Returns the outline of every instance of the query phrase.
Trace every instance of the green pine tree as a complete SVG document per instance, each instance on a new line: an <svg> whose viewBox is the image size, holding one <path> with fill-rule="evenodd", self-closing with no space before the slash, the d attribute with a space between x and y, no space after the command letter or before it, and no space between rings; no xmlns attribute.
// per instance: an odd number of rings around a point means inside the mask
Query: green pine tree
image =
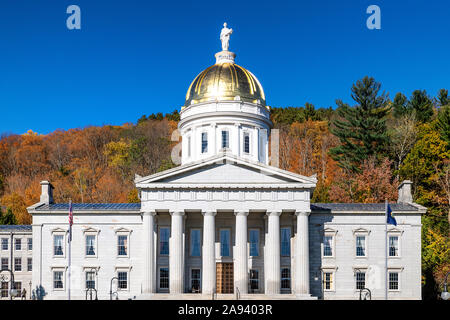
<svg viewBox="0 0 450 320"><path fill-rule="evenodd" d="M392 104L392 106L394 117L398 118L404 115L409 114L412 112L408 104L408 100L406 96L401 93L397 93Z"/></svg>
<svg viewBox="0 0 450 320"><path fill-rule="evenodd" d="M8 208L6 214L3 214L3 213L0 207L0 225L16 225L17 223L17 221L11 209L12 208Z"/></svg>
<svg viewBox="0 0 450 320"><path fill-rule="evenodd" d="M369 157L373 155L380 157L386 154L389 138L387 132L386 121L386 117L390 111L388 104L388 99L386 93L379 94L381 84L377 82L372 78L367 76L362 79L357 81L352 87L352 98L358 104L353 108L339 100L336 101L338 106L337 111L339 118L333 121L331 128L331 132L340 139L341 145L330 149L330 154L332 158L338 162L339 166L353 172L359 172L362 162Z"/></svg>
<svg viewBox="0 0 450 320"><path fill-rule="evenodd" d="M438 95L438 97L439 105L442 106L450 105L450 98L448 96L448 90L444 89L440 89Z"/></svg>
<svg viewBox="0 0 450 320"><path fill-rule="evenodd" d="M440 133L443 140L445 140L448 144L449 147L450 145L450 104L448 104L441 107L438 113L436 126Z"/></svg>
<svg viewBox="0 0 450 320"><path fill-rule="evenodd" d="M414 90L408 103L408 107L413 110L414 110L417 120L424 123L430 121L433 115L433 102L431 98L427 95L426 90Z"/></svg>

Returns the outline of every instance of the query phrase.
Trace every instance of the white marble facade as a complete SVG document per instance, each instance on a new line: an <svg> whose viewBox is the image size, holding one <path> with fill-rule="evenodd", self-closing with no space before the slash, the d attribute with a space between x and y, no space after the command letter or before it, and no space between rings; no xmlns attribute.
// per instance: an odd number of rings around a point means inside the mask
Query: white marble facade
<svg viewBox="0 0 450 320"><path fill-rule="evenodd" d="M176 299L227 299L231 298L252 299L357 299L360 291L357 287L371 289L373 299L384 299L384 204L311 204L310 200L317 181L315 176L308 177L285 171L269 165L269 137L272 124L261 84L252 73L234 63L235 53L223 51L216 54L216 63L198 75L188 89L179 124L182 141L181 166L145 177L136 176L135 182L140 194L141 204L74 204L74 217L71 265L70 295L72 299L86 299L87 287L94 287L99 299ZM67 299L69 294L68 271L68 204L54 204L51 183L43 181L41 201L28 209L33 216L33 288L40 288L40 297L47 299ZM392 250L396 255L388 258L391 275L389 298L404 299L420 299L421 262L420 257L420 218L426 209L410 202L410 182L401 185L399 203L391 205L398 220L398 226L388 230L397 237L392 239Z"/></svg>

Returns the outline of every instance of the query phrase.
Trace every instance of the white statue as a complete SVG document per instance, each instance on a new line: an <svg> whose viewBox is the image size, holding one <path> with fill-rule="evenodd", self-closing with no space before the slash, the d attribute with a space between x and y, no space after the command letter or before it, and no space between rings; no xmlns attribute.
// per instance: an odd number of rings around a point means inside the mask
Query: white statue
<svg viewBox="0 0 450 320"><path fill-rule="evenodd" d="M223 26L222 31L221 29L220 39L222 43L222 50L224 51L228 51L229 45L230 36L234 30L227 28L227 23L224 23Z"/></svg>

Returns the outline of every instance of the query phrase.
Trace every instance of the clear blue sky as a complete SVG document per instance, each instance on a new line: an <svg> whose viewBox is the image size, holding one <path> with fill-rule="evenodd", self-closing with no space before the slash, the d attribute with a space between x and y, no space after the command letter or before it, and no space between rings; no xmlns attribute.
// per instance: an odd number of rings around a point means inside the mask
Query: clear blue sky
<svg viewBox="0 0 450 320"><path fill-rule="evenodd" d="M229 48L237 54L236 62L252 71L260 80L265 90L268 104L272 106L301 106L307 101L319 107L335 106L335 99L340 98L350 103L350 86L365 75L375 76L392 98L399 90L409 96L414 89L425 89L434 96L440 88L450 89L450 25L448 21L450 2L446 0L347 0L287 1L281 0L227 1L71 0L0 0L0 132L23 133L29 129L46 134L58 128L67 129L92 125L134 123L141 115L159 112L168 113L183 105L186 91L193 78L203 69L214 63L214 53L220 50L219 32L225 20L234 31ZM66 7L76 3L81 9L81 30L67 30L66 25ZM381 7L381 30L366 29L366 9L371 3Z"/></svg>

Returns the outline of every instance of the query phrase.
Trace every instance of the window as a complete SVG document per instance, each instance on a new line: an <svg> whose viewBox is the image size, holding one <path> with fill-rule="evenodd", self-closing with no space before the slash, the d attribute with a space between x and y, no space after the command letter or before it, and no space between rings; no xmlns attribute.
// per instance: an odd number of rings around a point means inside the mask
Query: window
<svg viewBox="0 0 450 320"><path fill-rule="evenodd" d="M22 259L20 258L14 258L14 271L22 271Z"/></svg>
<svg viewBox="0 0 450 320"><path fill-rule="evenodd" d="M250 269L250 279L249 277L250 283L250 287L251 291L259 290L259 273L257 269Z"/></svg>
<svg viewBox="0 0 450 320"><path fill-rule="evenodd" d="M169 289L169 268L165 267L161 267L163 268L160 268L160 274L159 285L160 289Z"/></svg>
<svg viewBox="0 0 450 320"><path fill-rule="evenodd" d="M365 276L366 276L365 272L356 272L356 288L357 290L364 289L365 287Z"/></svg>
<svg viewBox="0 0 450 320"><path fill-rule="evenodd" d="M118 279L118 289L121 290L126 290L128 287L128 272L126 271L119 271L117 275Z"/></svg>
<svg viewBox="0 0 450 320"><path fill-rule="evenodd" d="M364 236L357 236L356 239L356 256L359 257L365 257L366 255L366 237Z"/></svg>
<svg viewBox="0 0 450 320"><path fill-rule="evenodd" d="M31 272L32 270L32 258L27 258L27 271Z"/></svg>
<svg viewBox="0 0 450 320"><path fill-rule="evenodd" d="M397 272L389 272L389 290L399 290L399 273Z"/></svg>
<svg viewBox="0 0 450 320"><path fill-rule="evenodd" d="M202 132L201 137L201 147L202 153L204 153L208 152L208 141L207 132Z"/></svg>
<svg viewBox="0 0 450 320"><path fill-rule="evenodd" d="M169 239L170 229L166 227L159 229L159 233L160 251L160 255L168 255L169 253Z"/></svg>
<svg viewBox="0 0 450 320"><path fill-rule="evenodd" d="M118 235L118 255L121 256L127 256L128 254L128 236L126 235Z"/></svg>
<svg viewBox="0 0 450 320"><path fill-rule="evenodd" d="M54 271L53 274L53 288L56 289L63 289L63 271Z"/></svg>
<svg viewBox="0 0 450 320"><path fill-rule="evenodd" d="M248 132L244 132L244 136L243 140L244 144L243 149L244 149L244 153L250 153L250 136Z"/></svg>
<svg viewBox="0 0 450 320"><path fill-rule="evenodd" d="M96 255L95 251L95 244L96 236L94 235L86 235L86 255L89 256L94 256Z"/></svg>
<svg viewBox="0 0 450 320"><path fill-rule="evenodd" d="M9 263L8 258L1 258L1 270L8 270L9 268Z"/></svg>
<svg viewBox="0 0 450 320"><path fill-rule="evenodd" d="M63 256L63 243L64 236L62 235L54 235L54 255L57 256Z"/></svg>
<svg viewBox="0 0 450 320"><path fill-rule="evenodd" d="M281 271L281 289L290 289L291 287L291 283L290 268L282 268Z"/></svg>
<svg viewBox="0 0 450 320"><path fill-rule="evenodd" d="M1 297L3 298L8 297L8 282L3 282L2 280L1 285Z"/></svg>
<svg viewBox="0 0 450 320"><path fill-rule="evenodd" d="M28 238L27 241L27 248L30 252L31 251L33 246L32 245L32 238Z"/></svg>
<svg viewBox="0 0 450 320"><path fill-rule="evenodd" d="M23 239L18 238L14 239L15 241L15 250L18 251L22 250L22 242L21 240Z"/></svg>
<svg viewBox="0 0 450 320"><path fill-rule="evenodd" d="M86 274L86 289L94 289L96 288L95 283L95 277L96 275L94 271L87 271Z"/></svg>
<svg viewBox="0 0 450 320"><path fill-rule="evenodd" d="M249 231L250 249L250 256L259 256L259 230L257 229L252 229Z"/></svg>
<svg viewBox="0 0 450 320"><path fill-rule="evenodd" d="M222 130L221 134L222 136L222 148L229 148L229 131L226 130Z"/></svg>
<svg viewBox="0 0 450 320"><path fill-rule="evenodd" d="M22 288L22 282L17 282L15 281L13 285L13 289L16 289L18 294L20 295Z"/></svg>
<svg viewBox="0 0 450 320"><path fill-rule="evenodd" d="M323 256L328 257L334 256L333 255L333 236L325 236L324 238L323 255Z"/></svg>
<svg viewBox="0 0 450 320"><path fill-rule="evenodd" d="M200 229L191 229L190 240L190 249L191 247L190 255L193 256L199 257L201 254L200 255L201 245L201 234Z"/></svg>
<svg viewBox="0 0 450 320"><path fill-rule="evenodd" d="M2 238L1 240L1 244L2 250L8 250L8 238Z"/></svg>
<svg viewBox="0 0 450 320"><path fill-rule="evenodd" d="M291 233L291 229L289 228L281 228L281 256L290 256L290 249Z"/></svg>
<svg viewBox="0 0 450 320"><path fill-rule="evenodd" d="M395 257L399 256L399 237L397 236L390 236L389 239L389 256L391 257Z"/></svg>
<svg viewBox="0 0 450 320"><path fill-rule="evenodd" d="M221 256L226 257L230 256L230 230L226 229L222 229L221 231L220 229L220 248Z"/></svg>
<svg viewBox="0 0 450 320"><path fill-rule="evenodd" d="M200 288L200 281L201 277L200 273L200 269L191 269L191 287L192 291L194 291L199 292Z"/></svg>
<svg viewBox="0 0 450 320"><path fill-rule="evenodd" d="M333 273L331 272L324 272L324 290L333 290Z"/></svg>

